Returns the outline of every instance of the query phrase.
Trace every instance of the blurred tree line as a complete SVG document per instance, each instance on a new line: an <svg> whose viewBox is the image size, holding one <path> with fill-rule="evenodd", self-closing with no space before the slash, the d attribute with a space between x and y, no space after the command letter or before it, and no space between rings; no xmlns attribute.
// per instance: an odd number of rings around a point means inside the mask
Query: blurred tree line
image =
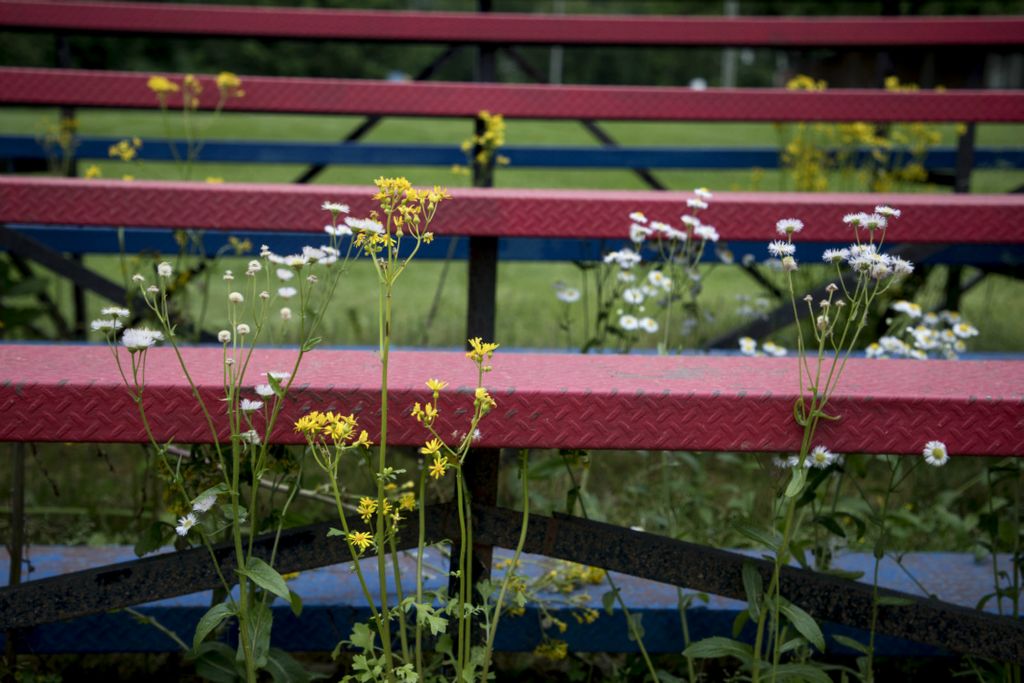
<svg viewBox="0 0 1024 683"><path fill-rule="evenodd" d="M71 65L79 68L210 73L225 70L244 74L353 78L386 78L414 74L443 50L445 46L349 42L198 38L68 36ZM596 48L566 47L560 58L559 79L566 83L681 85L703 82L710 86L722 85L723 77L740 87L779 85L795 71L807 71L806 65L835 58L835 50L812 50L798 54L769 49L735 50L730 74L724 69L722 48ZM821 2L817 0L596 0L490 0L494 11L692 15L735 13L742 15L1017 14L1024 10L1023 0L894 0ZM474 11L479 0L276 0L203 0L204 4L239 4L269 6ZM49 67L57 65L56 40L49 34L0 33L0 65ZM437 80L468 80L473 77L474 50L463 49L434 75ZM539 73L547 76L551 71L552 47L521 47L518 52ZM499 79L506 82L527 81L509 58L499 54ZM902 73L901 79L929 86L913 73Z"/></svg>

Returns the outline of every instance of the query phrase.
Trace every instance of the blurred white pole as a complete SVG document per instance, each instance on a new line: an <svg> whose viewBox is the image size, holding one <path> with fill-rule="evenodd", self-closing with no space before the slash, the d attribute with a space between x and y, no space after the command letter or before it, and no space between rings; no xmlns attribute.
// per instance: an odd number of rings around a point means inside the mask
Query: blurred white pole
<svg viewBox="0 0 1024 683"><path fill-rule="evenodd" d="M736 83L738 50L733 47L728 47L723 50L721 68L721 87L735 87ZM739 15L739 9L740 5L739 0L723 0L723 14L728 17L734 17Z"/></svg>

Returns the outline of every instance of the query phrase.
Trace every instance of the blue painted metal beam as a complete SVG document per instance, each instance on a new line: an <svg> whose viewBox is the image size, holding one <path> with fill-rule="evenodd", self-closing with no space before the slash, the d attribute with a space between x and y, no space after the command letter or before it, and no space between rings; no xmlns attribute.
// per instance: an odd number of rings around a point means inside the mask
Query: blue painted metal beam
<svg viewBox="0 0 1024 683"><path fill-rule="evenodd" d="M779 167L778 149L774 147L735 148L591 147L509 146L501 150L515 168L664 168L735 169ZM206 142L199 156L200 161L236 163L285 163L350 165L448 166L465 163L465 156L457 145L417 145L395 144L234 141L213 141ZM0 158L45 159L60 155L60 149L46 147L34 136L0 136ZM1024 148L980 148L975 151L975 168L1024 168ZM121 138L110 137L81 137L75 149L77 158L95 160L109 158L109 148ZM172 161L176 158L165 140L146 140L138 152L138 158L149 161ZM925 165L930 171L955 168L956 149L940 148L929 151ZM175 144L178 157L185 157L186 145L178 140ZM861 158L869 154L862 150Z"/></svg>
<svg viewBox="0 0 1024 683"><path fill-rule="evenodd" d="M339 640L347 638L353 625L370 617L360 587L345 564L301 573L290 585L303 598L304 612L297 619L279 599L274 603L273 645L292 651L331 651ZM176 650L174 643L157 629L141 626L126 613L110 613L41 626L22 634L22 651L36 653L75 652L155 652ZM905 555L902 562L920 586L888 557L881 565L880 585L922 596L921 585L943 600L973 608L982 597L992 591L990 567L963 553L918 553ZM679 653L683 642L675 587L618 574L613 575L630 610L642 616L646 647L652 652ZM618 609L610 616L603 612L601 599L608 586L601 582L577 588L582 605L602 612L593 624L580 623L564 605L565 594L547 595L561 600L551 611L569 626L564 634L552 627L546 635L567 641L571 650L581 652L636 652L636 645L628 639L625 619ZM94 548L45 546L31 549L33 573L28 578L35 580L81 568L134 559L129 547ZM154 617L189 643L196 624L210 604L210 591L142 605L138 611ZM745 605L739 601L711 596L706 604L698 600L686 613L692 639L730 635L733 621ZM543 639L537 607L529 607L524 616L504 618L495 646L502 651L530 651ZM942 650L882 635L876 639L877 654L903 657L943 655ZM831 639L837 633L866 643L866 632L825 623L828 652L835 654L854 654ZM869 554L840 555L835 566L871 575L873 557ZM434 550L424 564L438 568L426 584L429 591L447 586L444 559ZM524 555L524 573L534 577L561 565L540 556ZM366 571L371 593L378 591L374 571ZM405 555L406 576L413 576L413 555ZM0 572L6 577L7 555L0 551ZM742 636L752 641L754 629L749 624ZM498 549L496 559L509 558L510 552ZM995 601L989 601L987 611L996 612Z"/></svg>
<svg viewBox="0 0 1024 683"><path fill-rule="evenodd" d="M598 261L605 253L632 245L626 240L594 240L535 238L500 238L499 243L499 258L504 261ZM55 250L73 254L120 254L118 230L103 227L10 225L9 226ZM317 243L320 238L318 234L239 232L231 235L221 232L204 232L200 239L206 254L233 254L234 250L229 241L230 236L250 241L253 253L258 252L261 244L266 244L277 253L297 253L305 245ZM927 259L923 263L1024 265L1024 245L951 245ZM179 246L171 229L129 228L124 230L124 253L178 254ZM727 245L737 263L748 253L761 262L768 257L765 242L731 241ZM432 259L445 259L452 238L442 236L421 248L417 258ZM817 243L798 246L798 257L811 262L817 261L822 250L847 246L839 243ZM465 260L468 252L468 239L460 239L453 254L456 259ZM703 256L706 263L720 260L709 248Z"/></svg>

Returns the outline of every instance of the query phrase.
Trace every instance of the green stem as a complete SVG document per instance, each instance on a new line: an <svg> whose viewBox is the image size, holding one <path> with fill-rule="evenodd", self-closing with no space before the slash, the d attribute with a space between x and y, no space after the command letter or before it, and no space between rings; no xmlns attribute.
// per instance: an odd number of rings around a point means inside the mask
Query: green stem
<svg viewBox="0 0 1024 683"><path fill-rule="evenodd" d="M504 578L495 607L493 623L489 625L482 675L480 680L484 683L488 682L488 677L493 650L493 645L502 611L505 596L509 585L517 567L526 539L528 526L530 505L529 506L528 451L524 450L521 456L521 468L520 475L522 483L523 512L519 539L511 562Z"/></svg>
<svg viewBox="0 0 1024 683"><path fill-rule="evenodd" d="M381 426L377 475L377 506L375 540L377 551L378 576L380 593L380 612L378 623L384 651L388 680L394 680L394 665L390 629L390 617L387 594L387 567L385 548L386 521L384 512L385 500L385 474L387 458L388 386L389 351L391 332L391 308L392 296L390 283L385 281L382 293L382 306L379 318L381 322Z"/></svg>

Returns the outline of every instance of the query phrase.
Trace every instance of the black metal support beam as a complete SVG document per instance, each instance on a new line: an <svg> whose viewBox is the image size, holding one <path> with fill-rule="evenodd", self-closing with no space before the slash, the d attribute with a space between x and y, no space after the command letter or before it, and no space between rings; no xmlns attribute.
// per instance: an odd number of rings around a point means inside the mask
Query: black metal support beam
<svg viewBox="0 0 1024 683"><path fill-rule="evenodd" d="M7 543L9 562L8 586L18 586L21 582L21 573L24 547L26 544L25 529L25 443L12 444L12 468L10 514L11 512L10 537ZM12 629L6 632L5 657L6 667L10 675L10 680L15 680L14 674L17 670L17 632Z"/></svg>
<svg viewBox="0 0 1024 683"><path fill-rule="evenodd" d="M461 49L462 45L448 45L445 50L427 65L413 76L414 81L427 80L445 63ZM378 115L366 116L361 123L344 137L340 142L353 142L359 140L379 124L384 117ZM326 164L313 164L297 177L294 182L300 184L309 182L316 178L327 166Z"/></svg>
<svg viewBox="0 0 1024 683"><path fill-rule="evenodd" d="M532 514L524 551L604 568L641 578L743 600L742 567L750 563L769 581L773 565L765 560L574 517L557 515L550 517ZM212 588L219 583L206 551L201 548L88 570L0 589L0 629L24 628ZM1017 620L883 588L879 595L905 599L906 605L880 607L877 631L947 649L952 652L989 657L1003 661L1024 662L1024 624ZM807 570L787 568L782 571L781 594L819 619L863 629L870 629L873 586ZM318 524L283 532L275 566L284 573L351 561L345 541L325 535L330 524ZM474 506L474 534L481 543L508 548L515 547L520 533L521 512L490 506ZM452 504L428 508L426 536L428 545L458 535L458 519ZM233 567L233 549L222 545L214 551L227 577ZM416 546L416 528L409 524L400 534L397 545L401 550ZM257 554L266 557L274 540L271 534L256 540Z"/></svg>
<svg viewBox="0 0 1024 683"><path fill-rule="evenodd" d="M557 514L551 518L531 516L525 551L591 565L647 579L741 600L746 599L742 579L742 565L750 563L760 572L766 584L771 580L772 563L738 554L592 521ZM1005 661L1024 662L1024 625L1020 621L934 600L882 589L879 595L906 599L909 605L879 607L877 631L940 647L956 653L982 655ZM803 569L784 568L781 576L780 593L816 618L870 630L872 613L873 586ZM490 508L474 511L475 535L497 546L516 547L522 514L513 510Z"/></svg>

